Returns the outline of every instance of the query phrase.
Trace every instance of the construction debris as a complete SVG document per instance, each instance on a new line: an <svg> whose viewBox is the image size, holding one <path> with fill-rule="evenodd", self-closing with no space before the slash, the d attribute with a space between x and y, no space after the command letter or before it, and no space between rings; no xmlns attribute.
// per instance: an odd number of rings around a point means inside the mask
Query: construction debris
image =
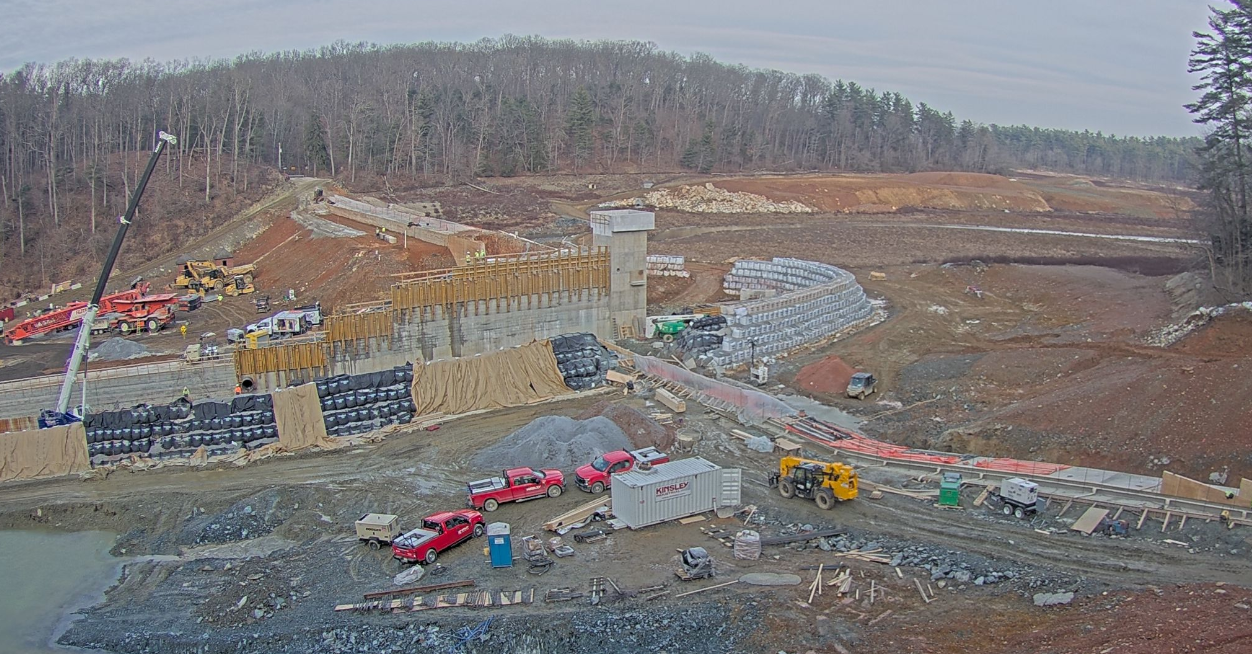
<svg viewBox="0 0 1252 654"><path fill-rule="evenodd" d="M811 540L818 538L823 538L842 534L844 530L838 529L825 529L791 535L770 537L761 539L761 545L780 545Z"/></svg>
<svg viewBox="0 0 1252 654"><path fill-rule="evenodd" d="M751 193L731 191L715 187L711 182L702 186L692 185L654 190L639 197L603 203L601 207L617 207L632 208L640 205L696 213L738 214L745 213L788 214L795 213L813 213L815 209L797 201L773 201L763 196Z"/></svg>

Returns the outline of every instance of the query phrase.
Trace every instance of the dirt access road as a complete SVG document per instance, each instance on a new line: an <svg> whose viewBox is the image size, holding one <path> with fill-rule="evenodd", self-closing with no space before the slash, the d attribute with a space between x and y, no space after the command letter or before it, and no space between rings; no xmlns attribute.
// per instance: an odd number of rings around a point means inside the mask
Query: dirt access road
<svg viewBox="0 0 1252 654"><path fill-rule="evenodd" d="M326 630L381 627L379 652L411 636L403 627L432 620L447 627L481 621L483 613L450 609L415 618L332 613L333 605L388 586L399 564L354 542L351 522L369 510L396 513L406 520L463 502L465 481L492 473L467 467L469 456L537 417L552 414L575 415L603 399L593 396L463 418L437 430L401 432L378 444L326 453L272 459L242 468L170 469L134 473L118 472L98 481L54 480L9 485L0 503L0 527L68 530L126 528L114 550L119 554L173 556L132 564L121 585L71 630L67 642L123 651L181 652L190 642L210 643L210 651L294 651L315 646ZM1088 538L1064 532L1067 520L1050 513L1028 524L1005 518L987 508L952 514L906 498L860 499L825 513L806 501L782 499L762 483L775 457L749 452L724 435L729 425L692 407L685 429L704 435L697 454L745 470L744 501L758 506L752 525L766 535L784 533L795 525L840 526L847 534L837 547L877 549L902 557L900 577L888 566L852 563L861 585L872 579L888 594L883 606L914 620L951 618L966 598L986 607L1022 610L1021 594L1058 590L1098 591L1204 581L1252 585L1247 555L1229 555L1244 534L1192 522L1184 533L1156 534L1150 525L1128 539ZM783 547L755 562L736 560L692 525L672 523L637 532L621 532L598 545L575 545L578 554L542 577L527 575L523 567L489 573L483 569L479 543L464 545L439 557L448 573L431 581L471 578L486 588L585 588L589 577L605 574L627 589L665 583L672 595L707 584L675 585L667 553L697 544L710 547L726 580L747 572L795 572L805 565L850 563L816 547ZM702 597L699 601L622 599L606 609L621 620L670 620L674 627L657 627L685 651L759 651L818 646L832 638L794 627L813 618L794 604L808 589L742 587ZM716 628L750 599L790 620L790 626L768 623L753 646L738 632L725 635L736 647L682 640L674 629ZM488 519L508 521L515 535L540 534L542 522L589 499L573 487L559 498L502 507ZM499 611L501 638L512 638L554 621L581 620L586 604L539 604L512 612ZM849 642L887 642L899 632L867 630L853 616L871 607L842 605L830 596L813 601L819 611L829 608L836 636ZM999 583L979 586L949 582L944 603L923 604L912 585L915 577L926 583L934 573L921 565L967 570L970 578L1003 574ZM1166 537L1191 540L1193 552L1161 542ZM604 651L632 651L630 641L606 644ZM740 521L714 519L706 523L734 530ZM906 484L908 480L867 472L881 482ZM756 624L762 616L749 612L744 624ZM641 399L626 403L643 409Z"/></svg>

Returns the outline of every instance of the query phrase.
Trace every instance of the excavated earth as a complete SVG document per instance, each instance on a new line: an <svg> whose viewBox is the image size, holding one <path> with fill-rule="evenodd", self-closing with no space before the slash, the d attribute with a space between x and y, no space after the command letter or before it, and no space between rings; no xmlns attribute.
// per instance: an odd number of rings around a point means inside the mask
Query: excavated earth
<svg viewBox="0 0 1252 654"><path fill-rule="evenodd" d="M1248 532L1211 523L1150 520L1123 539L1069 531L1079 512L1054 505L1026 523L971 505L978 488L964 490L965 511L942 510L906 496L863 497L824 513L808 502L782 499L764 483L777 457L748 451L728 430L741 427L695 407L670 425L653 422L648 396L597 395L455 419L436 431L409 430L350 450L274 458L241 468L174 469L8 484L0 498L0 529L111 530L119 535L112 552L127 564L118 584L68 628L61 643L118 652L400 652L420 647L450 650L479 627L462 652L1010 652L1252 652ZM1213 472L1252 478L1249 414L1252 318L1234 311L1167 347L1150 344L1194 307L1165 287L1176 274L1195 267L1194 252L1182 243L964 229L994 227L1164 238L1192 238L1176 210L1189 200L1180 192L1040 174L997 177L930 174L824 178L570 177L482 182L495 193L459 186L401 192L403 200L440 200L448 217L556 240L587 231L578 213L594 203L640 196L643 181L721 188L819 208L815 213L767 215L659 211L649 253L685 255L692 277L650 283L649 305L669 311L723 298L721 277L736 257L795 256L852 269L872 297L884 300L890 319L852 337L772 362L774 381L856 415L873 437L922 447L1082 464L1155 475L1167 470L1203 479ZM606 541L582 545L545 575L488 567L479 540L446 551L420 584L469 579L485 590L537 590L532 606L384 614L332 610L390 585L401 564L356 542L351 524L365 512L395 513L408 525L433 511L464 506L464 482L499 472L471 465L474 455L542 416L607 417L637 446L693 435L697 454L744 471L743 501L758 507L748 526L767 537L832 526L842 535L801 545L768 546L760 561L739 561L699 528L742 529L744 515L612 533ZM257 259L265 289L295 287L309 274L296 260L306 256L347 274L317 277L300 295L338 303L374 299L393 271L441 264L363 235L336 238L279 216L242 253ZM510 523L516 547L549 519L590 499L572 486L561 497L505 506L486 518ZM679 583L670 566L675 549L706 546L719 563L716 580ZM800 586L758 587L736 584L678 598L683 593L734 580L747 571L799 574ZM827 586L809 598L816 565L851 570L854 590L845 598ZM853 369L874 372L880 393L862 402L842 397L840 381ZM241 297L217 304L193 330L249 319L250 303ZM605 575L623 590L590 603L590 579ZM864 479L914 489L917 481L880 470L864 470ZM889 566L837 556L848 549L881 550ZM1036 607L1037 593L1076 593L1068 605ZM585 593L567 602L543 602L543 594L557 587Z"/></svg>

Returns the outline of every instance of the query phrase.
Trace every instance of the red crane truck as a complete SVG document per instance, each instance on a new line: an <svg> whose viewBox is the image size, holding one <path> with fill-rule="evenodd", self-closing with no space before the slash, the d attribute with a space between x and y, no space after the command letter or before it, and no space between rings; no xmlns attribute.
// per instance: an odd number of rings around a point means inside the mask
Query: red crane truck
<svg viewBox="0 0 1252 654"><path fill-rule="evenodd" d="M72 329L80 323L86 313L88 302L72 302L61 308L21 321L4 331L4 339L8 345L17 345L23 343L28 338ZM145 295L150 285L144 282L129 290L102 297L99 305L101 314L117 311L118 303L135 300Z"/></svg>
<svg viewBox="0 0 1252 654"><path fill-rule="evenodd" d="M531 468L516 468L503 471L503 477L494 477L468 483L468 503L473 508L490 512L496 510L501 503L523 501L545 497L558 497L564 490L565 484L563 472L553 469L535 470Z"/></svg>

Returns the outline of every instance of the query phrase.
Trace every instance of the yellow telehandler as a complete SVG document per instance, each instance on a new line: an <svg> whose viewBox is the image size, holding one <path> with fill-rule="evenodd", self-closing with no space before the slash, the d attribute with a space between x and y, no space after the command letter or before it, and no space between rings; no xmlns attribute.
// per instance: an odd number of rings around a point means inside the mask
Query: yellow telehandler
<svg viewBox="0 0 1252 654"><path fill-rule="evenodd" d="M831 510L837 501L853 500L858 494L858 477L852 466L841 463L823 462L788 456L781 459L778 472L771 474L769 481L770 487L777 487L781 496L785 498L798 497L814 500L820 509Z"/></svg>

